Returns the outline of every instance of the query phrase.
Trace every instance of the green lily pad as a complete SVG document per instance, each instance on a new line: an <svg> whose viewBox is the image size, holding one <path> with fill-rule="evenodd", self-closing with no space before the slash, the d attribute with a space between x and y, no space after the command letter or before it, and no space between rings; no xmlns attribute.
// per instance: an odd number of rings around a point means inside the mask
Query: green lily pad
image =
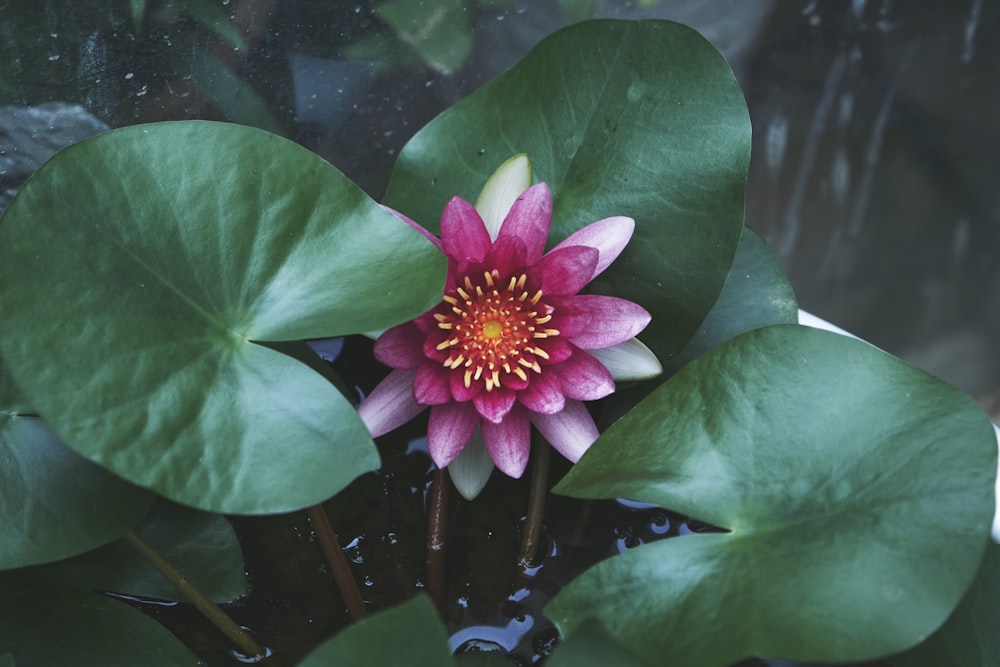
<svg viewBox="0 0 1000 667"><path fill-rule="evenodd" d="M0 646L11 655L19 667L49 667L66 664L82 667L196 667L202 663L166 629L142 613L118 601L26 575L20 572L0 573L0 588L3 592L3 603L0 607Z"/></svg>
<svg viewBox="0 0 1000 667"><path fill-rule="evenodd" d="M596 617L620 641L655 663L722 667L750 655L823 662L857 661L894 653L916 644L944 622L972 581L991 528L997 451L990 421L969 397L861 341L805 327L781 325L748 332L693 361L609 429L555 488L556 492L587 498L626 497L686 513L726 531L668 539L639 547L598 564L563 588L545 611L569 635L588 617Z"/></svg>
<svg viewBox="0 0 1000 667"><path fill-rule="evenodd" d="M443 667L453 664L447 635L434 606L426 595L421 594L397 606L355 623L318 647L299 663L298 667L326 667L330 665L375 665L417 667Z"/></svg>
<svg viewBox="0 0 1000 667"><path fill-rule="evenodd" d="M550 246L592 221L618 214L636 219L635 236L618 260L592 284L594 291L630 298L650 311L654 319L642 337L665 365L685 346L720 295L743 229L744 190L750 150L750 122L745 102L728 65L710 44L690 28L666 21L593 21L571 26L546 38L519 64L436 118L410 140L399 155L385 202L435 231L445 203L455 194L472 201L496 166L521 151L530 154L536 180L548 182L555 200Z"/></svg>
<svg viewBox="0 0 1000 667"><path fill-rule="evenodd" d="M4 527L0 545L0 570L57 560L84 552L116 539L139 523L152 502L153 494L117 478L70 450L33 411L0 362L0 521Z"/></svg>
<svg viewBox="0 0 1000 667"><path fill-rule="evenodd" d="M240 544L230 523L222 515L206 513L161 501L135 530L137 535L161 554L214 602L231 602L245 595L249 590ZM145 559L122 539L94 551L56 563L40 567L37 571L43 576L72 584L79 588L97 592L106 591L143 597L185 602L189 601Z"/></svg>
<svg viewBox="0 0 1000 667"><path fill-rule="evenodd" d="M297 340L379 329L418 315L440 299L445 264L439 252L416 232L379 207L331 165L297 145L263 131L221 123L192 121L124 127L65 149L30 178L0 220L0 349L15 380L60 438L77 451L131 481L186 505L224 513L282 512L314 504L334 494L360 474L378 466L377 451L352 405L328 382L301 363L255 342Z"/></svg>
<svg viewBox="0 0 1000 667"><path fill-rule="evenodd" d="M1000 664L1000 559L1000 545L993 543L988 546L976 578L963 600L942 628L924 642L905 653L888 660L897 667L981 667Z"/></svg>
<svg viewBox="0 0 1000 667"><path fill-rule="evenodd" d="M547 667L636 667L643 667L646 663L642 662L621 646L594 620L587 620L582 623L571 636L558 645L546 663Z"/></svg>

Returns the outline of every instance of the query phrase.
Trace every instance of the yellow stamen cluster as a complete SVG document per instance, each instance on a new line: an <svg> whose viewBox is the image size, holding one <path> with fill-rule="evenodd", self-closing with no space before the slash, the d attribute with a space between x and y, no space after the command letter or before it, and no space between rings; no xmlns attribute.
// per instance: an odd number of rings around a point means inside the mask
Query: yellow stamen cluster
<svg viewBox="0 0 1000 667"><path fill-rule="evenodd" d="M542 290L537 290L532 294L527 288L527 275L512 276L504 284L497 271L483 271L481 280L465 276L461 286L443 297L451 310L434 315L440 329L451 334L435 348L439 351L447 351L448 355L443 364L450 369L462 372L464 385L468 388L475 382L483 382L487 391L504 384L504 379L514 375L523 382L528 380L527 370L541 373L540 360L547 360L550 356L537 344L537 340L559 335L559 331L545 326L552 318L552 308L542 302Z"/></svg>

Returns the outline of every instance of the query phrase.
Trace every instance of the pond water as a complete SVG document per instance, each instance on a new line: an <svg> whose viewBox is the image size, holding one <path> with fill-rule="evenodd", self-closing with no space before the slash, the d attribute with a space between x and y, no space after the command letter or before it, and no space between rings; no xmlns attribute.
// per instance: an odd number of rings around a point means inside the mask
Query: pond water
<svg viewBox="0 0 1000 667"><path fill-rule="evenodd" d="M205 12L185 11L175 2L125 3L99 3L93 0L0 1L0 108L0 127L0 208L30 171L61 145L109 127L161 120L207 118L250 124L283 134L322 155L378 199L401 147L428 120L516 62L541 38L562 26L587 17L670 18L691 24L717 45L730 61L743 88L754 124L754 152L747 195L747 222L776 248L803 306L967 390L1000 418L1000 190L996 186L1000 171L1000 4L979 0L934 3L696 0L684 2L465 0L445 25L448 48L395 29L373 2L218 0ZM585 503L550 496L546 514L546 557L528 572L515 571L518 530L525 514L526 484L496 476L476 503L453 498L445 617L455 650L504 650L519 665L535 664L551 650L556 634L540 609L571 576L600 559L646 542L709 528L660 509L611 502ZM365 476L327 505L371 610L395 603L424 587L425 498L432 468L417 423L380 443L385 468ZM297 515L233 519L243 545L253 593L229 611L289 664L349 622L305 516ZM138 605L177 633L212 667L241 663L240 658L184 605ZM335 363L348 382L369 355L364 339L350 339ZM552 480L566 470L554 460Z"/></svg>

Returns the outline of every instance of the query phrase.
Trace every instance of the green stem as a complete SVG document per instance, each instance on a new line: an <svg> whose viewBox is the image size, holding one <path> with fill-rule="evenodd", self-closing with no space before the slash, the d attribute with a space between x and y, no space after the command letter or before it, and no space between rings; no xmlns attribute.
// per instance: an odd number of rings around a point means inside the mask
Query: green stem
<svg viewBox="0 0 1000 667"><path fill-rule="evenodd" d="M359 588L327 515L322 505L315 505L306 510L315 531L322 550L342 596L347 606L352 619L356 621L366 617L365 607Z"/></svg>
<svg viewBox="0 0 1000 667"><path fill-rule="evenodd" d="M527 515L522 538L519 565L524 568L533 567L538 564L536 560L543 520L543 516L548 487L549 468L551 447L546 443L534 448L531 483L529 494Z"/></svg>
<svg viewBox="0 0 1000 667"><path fill-rule="evenodd" d="M215 604L160 553L133 532L128 532L123 538L158 571L214 625L247 657L259 657L266 655L266 650L255 641L250 635Z"/></svg>
<svg viewBox="0 0 1000 667"><path fill-rule="evenodd" d="M437 469L434 473L430 493L428 512L427 547L427 592L440 612L444 613L444 603L446 551L446 542L448 499L448 491L451 482L446 469Z"/></svg>

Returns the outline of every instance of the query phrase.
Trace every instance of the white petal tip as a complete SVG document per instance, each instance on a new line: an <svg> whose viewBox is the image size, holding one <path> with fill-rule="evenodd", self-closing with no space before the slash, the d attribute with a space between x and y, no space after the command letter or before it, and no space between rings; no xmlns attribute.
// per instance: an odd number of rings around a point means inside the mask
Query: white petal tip
<svg viewBox="0 0 1000 667"><path fill-rule="evenodd" d="M528 154L522 153L510 158L498 167L486 182L475 204L475 208L484 222L491 239L495 241L502 223L518 196L531 186L532 178L532 165Z"/></svg>
<svg viewBox="0 0 1000 667"><path fill-rule="evenodd" d="M486 449L481 432L477 428L476 432L462 451L448 466L448 472L455 487L463 498L470 501L475 499L482 491L489 479L494 468L494 464Z"/></svg>
<svg viewBox="0 0 1000 667"><path fill-rule="evenodd" d="M632 338L617 345L601 349L592 349L587 351L607 368L616 381L635 381L648 379L659 376L663 372L663 368L656 356L649 348L636 338Z"/></svg>

